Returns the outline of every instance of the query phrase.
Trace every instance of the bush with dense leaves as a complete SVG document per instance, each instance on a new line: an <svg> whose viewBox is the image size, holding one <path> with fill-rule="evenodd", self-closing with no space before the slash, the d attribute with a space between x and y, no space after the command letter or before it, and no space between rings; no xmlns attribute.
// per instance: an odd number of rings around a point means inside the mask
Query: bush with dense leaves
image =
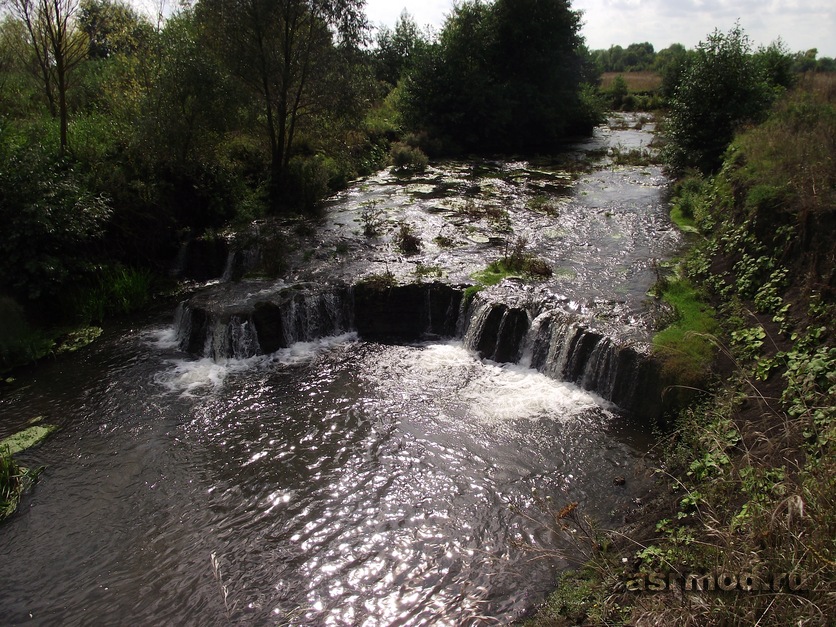
<svg viewBox="0 0 836 627"><path fill-rule="evenodd" d="M665 151L665 158L672 171L678 173L692 166L705 173L711 173L720 167L723 154L738 129L745 124L760 122L765 118L770 106L780 91L769 80L775 76L767 72L766 64L752 54L750 41L739 26L735 26L727 35L716 31L698 45L694 55L689 57L670 102L670 109L666 127L668 142Z"/></svg>

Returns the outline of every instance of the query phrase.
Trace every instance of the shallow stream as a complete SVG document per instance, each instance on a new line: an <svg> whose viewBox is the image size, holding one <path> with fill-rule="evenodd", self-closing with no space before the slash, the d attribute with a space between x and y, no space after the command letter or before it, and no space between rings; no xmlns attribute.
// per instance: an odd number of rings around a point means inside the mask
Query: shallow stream
<svg viewBox="0 0 836 627"><path fill-rule="evenodd" d="M52 439L19 457L28 466L47 466L37 486L24 498L20 511L0 526L0 615L4 624L293 625L506 625L544 599L559 569L571 564L583 542L549 528L547 507L558 509L571 502L605 526L615 526L650 485L641 463L648 444L647 426L638 429L618 409L593 394L520 365L481 360L456 339L402 345L365 342L351 330L248 359L209 359L178 351L172 313L108 329L102 339L87 350L24 374L0 402L0 438L40 416L62 428ZM532 247L568 270L545 288L572 292L565 298L625 303L624 325L641 312L641 296L651 280L650 258L667 254L677 242L659 240L667 231L661 174L653 168L614 169L608 164L600 172L584 174L570 190L549 190L560 202L550 236L539 213L528 221ZM372 181L342 195L324 231L323 246L359 238L345 231L357 228L356 216L346 204L354 193L361 203L378 184ZM422 253L454 281L484 261L429 247ZM638 181L621 205L605 191L588 195L596 204L580 227L583 190L615 176L620 187ZM334 273L355 273L359 265L416 264L415 260L385 259L369 247L369 260L358 255L334 264ZM591 239L602 242L590 258L602 266L585 268L582 250ZM485 249L476 220L467 232L475 249ZM324 274L328 259L321 258L306 278ZM613 264L602 263L610 248L621 241ZM611 295L613 280L624 289Z"/></svg>

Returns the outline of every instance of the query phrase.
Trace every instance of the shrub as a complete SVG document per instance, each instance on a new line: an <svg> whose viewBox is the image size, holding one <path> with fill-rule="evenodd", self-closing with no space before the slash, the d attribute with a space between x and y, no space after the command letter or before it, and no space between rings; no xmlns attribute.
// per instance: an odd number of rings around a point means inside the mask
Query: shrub
<svg viewBox="0 0 836 627"><path fill-rule="evenodd" d="M716 31L698 45L695 55L690 58L672 97L666 126L668 141L664 154L671 169L678 173L689 167L694 167L706 174L718 170L724 152L731 141L737 128L747 122L759 122L764 118L776 94L770 85L764 67L753 58L749 39L737 24L727 35Z"/></svg>
<svg viewBox="0 0 836 627"><path fill-rule="evenodd" d="M43 147L13 136L6 128L0 128L0 221L3 225L3 236L0 240L0 287L24 298L35 299L59 293L66 284L90 273L93 268L94 253L102 240L111 212L108 199L89 190L87 182L69 162L49 157Z"/></svg>
<svg viewBox="0 0 836 627"><path fill-rule="evenodd" d="M391 160L396 170L407 172L420 172L425 170L429 162L427 155L419 148L411 146L401 142L397 142L392 145L390 153Z"/></svg>
<svg viewBox="0 0 836 627"><path fill-rule="evenodd" d="M417 254L421 250L422 246L421 240L414 232L412 227L408 224L402 223L395 237L395 241L398 247L404 254L409 255Z"/></svg>

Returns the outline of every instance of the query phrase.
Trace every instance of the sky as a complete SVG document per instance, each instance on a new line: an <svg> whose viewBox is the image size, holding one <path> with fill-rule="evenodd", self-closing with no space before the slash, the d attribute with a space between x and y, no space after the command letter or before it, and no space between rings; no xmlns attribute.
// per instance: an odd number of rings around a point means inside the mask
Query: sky
<svg viewBox="0 0 836 627"><path fill-rule="evenodd" d="M836 57L836 0L574 0L571 8L583 11L583 34L590 49L608 48L616 44L626 48L629 44L650 41L658 51L674 43L681 43L687 48L693 48L715 29L728 33L738 19L742 28L756 46L767 45L780 38L792 52L817 48L820 56ZM366 12L372 25L393 26L404 8L411 14L419 26L432 25L437 31L453 7L453 0L366 0Z"/></svg>

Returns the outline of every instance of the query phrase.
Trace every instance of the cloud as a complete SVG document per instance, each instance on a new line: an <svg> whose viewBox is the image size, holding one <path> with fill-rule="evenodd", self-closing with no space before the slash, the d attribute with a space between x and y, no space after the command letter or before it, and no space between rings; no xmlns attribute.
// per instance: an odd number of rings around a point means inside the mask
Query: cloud
<svg viewBox="0 0 836 627"><path fill-rule="evenodd" d="M590 48L607 48L614 43L625 47L631 43L650 41L658 50L678 42L691 49L716 29L726 33L738 20L755 45L767 45L780 37L793 52L818 47L821 56L836 56L836 4L831 0L574 0L571 7L584 12L584 35ZM385 24L392 26L405 8L420 26L430 24L438 30L453 7L453 0L367 0L367 13L373 25Z"/></svg>
<svg viewBox="0 0 836 627"><path fill-rule="evenodd" d="M650 41L658 50L674 43L681 43L687 47L693 47L716 29L726 33L739 20L741 26L756 45L766 45L781 37L791 50L803 50L818 46L821 55L836 56L836 44L832 35L836 30L836 5L830 0L699 0L575 0L573 7L584 12L584 34L590 48L606 48L614 44L625 46L637 42Z"/></svg>

